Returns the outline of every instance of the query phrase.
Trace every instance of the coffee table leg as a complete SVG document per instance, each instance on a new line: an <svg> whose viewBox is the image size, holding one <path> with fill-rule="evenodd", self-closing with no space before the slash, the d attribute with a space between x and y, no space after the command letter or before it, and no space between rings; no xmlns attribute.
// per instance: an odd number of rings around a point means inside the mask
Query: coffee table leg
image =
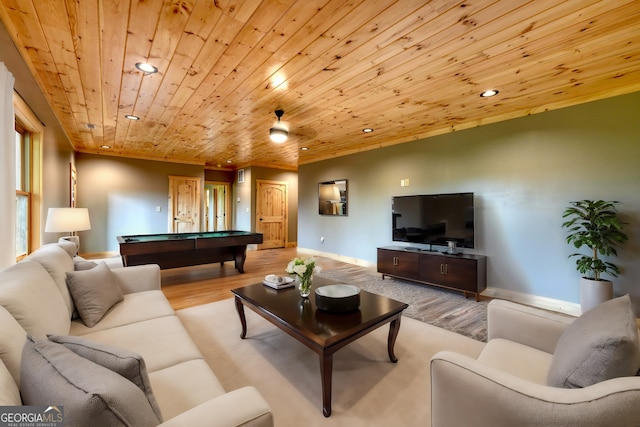
<svg viewBox="0 0 640 427"><path fill-rule="evenodd" d="M245 314L244 310L244 306L242 303L241 299L236 296L235 299L236 310L237 310L241 323L242 327L242 331L240 336L243 340L246 336L247 328Z"/></svg>
<svg viewBox="0 0 640 427"><path fill-rule="evenodd" d="M400 328L401 318L401 313L396 316L395 319L391 321L390 326L388 340L388 352L390 360L395 364L398 360L394 353L394 347L397 336Z"/></svg>
<svg viewBox="0 0 640 427"><path fill-rule="evenodd" d="M322 385L323 413L325 417L329 417L331 414L331 405L332 383L333 354L320 354L320 369Z"/></svg>

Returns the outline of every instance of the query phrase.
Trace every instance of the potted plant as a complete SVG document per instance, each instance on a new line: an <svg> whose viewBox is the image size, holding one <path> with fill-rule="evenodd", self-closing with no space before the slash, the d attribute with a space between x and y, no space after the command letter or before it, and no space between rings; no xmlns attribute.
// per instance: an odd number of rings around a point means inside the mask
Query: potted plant
<svg viewBox="0 0 640 427"><path fill-rule="evenodd" d="M625 242L628 238L622 231L625 224L618 218L616 209L617 201L587 200L570 202L570 206L564 211L563 218L567 219L561 226L569 231L566 239L567 243L572 244L578 249L585 247L589 250L589 254L573 253L568 257L578 257L576 264L577 269L581 276L580 300L582 312L585 312L602 302L613 297L613 286L612 282L601 277L603 273L616 278L620 273L620 269L613 263L603 260L600 256L617 256L616 247Z"/></svg>

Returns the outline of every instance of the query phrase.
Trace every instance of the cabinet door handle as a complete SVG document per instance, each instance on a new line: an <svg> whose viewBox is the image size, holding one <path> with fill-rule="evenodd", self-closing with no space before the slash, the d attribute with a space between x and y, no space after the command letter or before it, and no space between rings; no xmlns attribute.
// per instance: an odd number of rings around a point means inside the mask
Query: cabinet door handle
<svg viewBox="0 0 640 427"><path fill-rule="evenodd" d="M448 273L448 264L440 264L440 274L443 275L447 275Z"/></svg>
<svg viewBox="0 0 640 427"><path fill-rule="evenodd" d="M395 257L394 255L393 260L393 264L394 266L398 266L398 257Z"/></svg>

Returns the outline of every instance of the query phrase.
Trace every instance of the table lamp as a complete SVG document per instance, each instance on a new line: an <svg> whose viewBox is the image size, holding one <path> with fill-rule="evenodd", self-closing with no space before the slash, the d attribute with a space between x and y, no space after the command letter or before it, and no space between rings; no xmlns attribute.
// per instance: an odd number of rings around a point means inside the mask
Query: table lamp
<svg viewBox="0 0 640 427"><path fill-rule="evenodd" d="M63 238L74 243L79 251L79 237L74 234L75 232L80 231L90 230L91 227L88 210L87 208L49 208L45 228L45 232L67 232L71 234Z"/></svg>

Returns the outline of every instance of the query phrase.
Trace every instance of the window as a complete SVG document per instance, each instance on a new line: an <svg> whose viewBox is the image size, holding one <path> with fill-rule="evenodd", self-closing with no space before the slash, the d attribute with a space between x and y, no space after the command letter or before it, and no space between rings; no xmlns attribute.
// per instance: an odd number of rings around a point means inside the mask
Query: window
<svg viewBox="0 0 640 427"><path fill-rule="evenodd" d="M19 260L28 254L30 250L30 233L31 189L30 184L31 172L30 168L31 164L30 157L31 148L30 139L30 133L16 120L15 140L16 146L16 256Z"/></svg>
<svg viewBox="0 0 640 427"><path fill-rule="evenodd" d="M15 128L16 160L16 237L15 242L16 260L19 260L40 246L41 215L42 205L42 142L44 129L42 124L33 113L24 101L14 92Z"/></svg>

